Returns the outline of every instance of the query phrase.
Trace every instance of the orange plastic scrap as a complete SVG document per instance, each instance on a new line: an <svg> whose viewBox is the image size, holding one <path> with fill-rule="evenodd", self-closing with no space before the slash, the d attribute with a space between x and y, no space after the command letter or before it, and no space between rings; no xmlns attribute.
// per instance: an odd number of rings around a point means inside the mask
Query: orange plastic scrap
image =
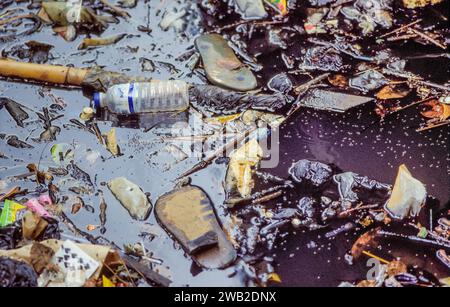
<svg viewBox="0 0 450 307"><path fill-rule="evenodd" d="M424 116L424 117L433 119L434 118L438 118L441 120L445 120L450 117L450 106L446 104L441 103L436 100L432 100L424 103L424 106L428 107L427 108L427 110L420 113Z"/></svg>
<svg viewBox="0 0 450 307"><path fill-rule="evenodd" d="M276 10L283 15L285 15L288 13L287 8L287 1L285 0L264 0Z"/></svg>

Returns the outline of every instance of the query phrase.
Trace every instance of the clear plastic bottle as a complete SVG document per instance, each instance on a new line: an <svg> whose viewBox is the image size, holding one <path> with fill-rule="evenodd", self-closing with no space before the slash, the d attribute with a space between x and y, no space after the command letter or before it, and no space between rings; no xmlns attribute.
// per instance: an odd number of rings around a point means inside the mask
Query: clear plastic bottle
<svg viewBox="0 0 450 307"><path fill-rule="evenodd" d="M167 81L137 82L115 85L108 89L106 93L94 93L94 108L104 107L108 108L111 112L119 114L149 113L158 112L182 111L189 107L189 95L188 90L189 86L186 82L177 80L171 80Z"/></svg>

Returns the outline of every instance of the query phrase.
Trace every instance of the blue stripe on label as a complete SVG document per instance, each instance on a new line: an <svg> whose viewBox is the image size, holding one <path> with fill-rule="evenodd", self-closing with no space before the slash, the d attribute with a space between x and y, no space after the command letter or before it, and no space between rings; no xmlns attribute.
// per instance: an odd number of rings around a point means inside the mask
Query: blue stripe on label
<svg viewBox="0 0 450 307"><path fill-rule="evenodd" d="M96 94L95 92L93 96L94 100L94 107L95 109L99 109L100 107L100 95L97 91Z"/></svg>
<svg viewBox="0 0 450 307"><path fill-rule="evenodd" d="M130 113L133 114L135 113L133 101L134 84L135 83L130 83L129 91L128 95L128 99L129 109Z"/></svg>

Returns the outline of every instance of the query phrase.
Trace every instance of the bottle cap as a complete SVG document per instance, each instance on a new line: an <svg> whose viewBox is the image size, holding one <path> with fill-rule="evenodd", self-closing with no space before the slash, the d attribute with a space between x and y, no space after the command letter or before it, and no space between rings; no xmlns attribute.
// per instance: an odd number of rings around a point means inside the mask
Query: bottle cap
<svg viewBox="0 0 450 307"><path fill-rule="evenodd" d="M88 121L92 119L94 116L95 110L90 107L85 107L84 109L83 107L82 113L80 115L80 119L84 121Z"/></svg>

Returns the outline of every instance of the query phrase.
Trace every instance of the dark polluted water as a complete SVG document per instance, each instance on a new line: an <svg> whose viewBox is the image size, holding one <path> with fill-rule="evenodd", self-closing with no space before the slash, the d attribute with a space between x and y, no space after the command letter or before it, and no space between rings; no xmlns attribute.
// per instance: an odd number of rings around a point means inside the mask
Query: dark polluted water
<svg viewBox="0 0 450 307"><path fill-rule="evenodd" d="M245 282L237 275L233 275L234 267L223 270L201 270L181 248L158 224L153 213L145 222L134 221L107 188L106 183L116 177L128 177L150 195L151 201L154 205L159 197L173 189L177 177L198 161L194 156L174 165L170 164L170 156L159 154L166 145L161 140L161 135L170 131L174 118L147 116L131 119L97 121L100 131L104 133L117 126L117 138L122 155L114 159L90 132L76 127L69 120L78 118L82 108L89 105L90 101L80 90L51 88L51 93L66 103L62 112L64 116L53 123L62 129L55 142L41 143L33 141L42 131L42 123L32 115L20 130L5 109L0 110L0 152L9 159L0 159L0 179L23 174L28 163L37 163L43 167L53 164L50 149L56 143L67 143L76 146L75 160L78 166L89 174L97 192L90 197L82 196L84 203L94 208L94 213L83 210L72 216L69 208L64 208L73 222L84 231L88 225L100 225L100 204L102 195L107 203L105 233L101 234L99 229L88 232L94 236L101 235L119 245L142 242L154 258L161 259L164 263L153 267L173 281L172 286L242 286ZM449 208L450 195L449 142L449 126L424 132L415 132L423 121L418 108L411 108L387 118L380 123L374 110L376 105L371 102L344 114L302 109L279 128L279 162L278 167L262 170L286 179L292 163L301 159L310 159L332 164L344 171L351 171L385 183L393 183L400 164L405 163L414 176L426 185L428 193L436 198L441 208ZM209 15L193 1L138 1L137 7L129 10L132 18L110 25L102 36L125 33L130 35L115 45L84 51L77 50L83 37L79 37L73 42L67 42L52 33L51 27L43 27L40 32L0 45L0 49L5 50L32 40L53 44L50 63L79 67L102 66L109 70L161 79L181 79L194 84L206 82L202 74L194 73L186 66L187 59L194 51L193 41L197 35L237 22L240 18L224 4L218 6L216 15ZM350 267L343 257L361 233L349 231L328 240L324 235L330 228L317 231L283 229L283 235L266 255L274 258L275 271L279 274L284 286L337 286L340 282L364 279L368 269L362 260ZM283 60L283 54L295 58L310 46L303 37L295 33L287 39L288 47L284 49L267 43L267 33L277 25L249 30L242 26L239 36L231 40L247 44L247 55L255 58L262 69L257 72L258 83L266 92L271 93L264 85L276 74L289 70ZM419 54L442 52L434 47L404 44L390 46L393 52L401 57L411 57L407 64L408 69L433 82L444 83L448 78L448 59L412 59ZM380 242L378 253L387 259L403 257L443 278L449 272L435 258L431 251L399 242ZM226 220L225 197L223 186L226 170L225 163L213 163L205 169L191 176L192 184L201 187L211 198L220 219ZM42 86L0 80L0 95L14 100L34 111L41 111L43 107L51 108L54 102ZM190 7L186 31L181 34L171 29L163 32L158 26L165 8ZM6 140L12 134L34 146L29 149L17 149L7 145ZM296 21L305 19L304 11L294 10L284 27L291 27ZM142 71L143 59L149 59L156 63L154 71ZM33 191L36 187L33 181L22 180L15 184ZM308 80L305 75L291 74L292 80L296 85ZM149 34L137 31L138 26L148 24L153 31ZM304 191L297 191L284 200L295 202ZM175 121L188 121L189 114L179 114ZM229 38L235 34L233 28L220 33ZM255 190L265 185L257 179ZM413 95L406 98L411 102L419 99ZM352 59L345 58L346 63L351 64ZM72 235L63 225L66 234ZM148 129L159 123L156 129ZM349 68L346 73L350 74L353 68Z"/></svg>

